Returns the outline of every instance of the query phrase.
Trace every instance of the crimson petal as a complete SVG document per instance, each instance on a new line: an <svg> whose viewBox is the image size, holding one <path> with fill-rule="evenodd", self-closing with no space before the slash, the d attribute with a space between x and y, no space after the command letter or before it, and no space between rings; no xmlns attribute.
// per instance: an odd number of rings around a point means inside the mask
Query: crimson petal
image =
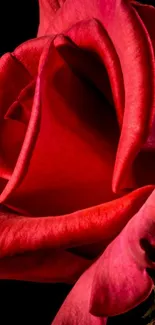
<svg viewBox="0 0 155 325"><path fill-rule="evenodd" d="M134 177L132 174L132 165L138 153L144 144L148 136L150 128L155 105L154 86L155 75L154 68L154 57L152 44L148 33L143 22L130 2L126 0L111 0L107 2L106 0L99 1L95 0L90 1L86 0L82 1L78 0L67 0L62 7L57 13L45 34L56 33L61 33L72 26L76 23L87 19L96 18L104 26L112 41L119 58L123 74L125 91L125 101L123 122L113 178L113 189L116 193L123 189L136 187Z"/></svg>
<svg viewBox="0 0 155 325"><path fill-rule="evenodd" d="M53 322L52 321L52 325L106 325L107 321L108 320L104 317L96 317L92 315L89 311L89 303L91 292L92 283L96 267L96 263L95 263L86 271L84 273L75 285L67 297L60 309Z"/></svg>
<svg viewBox="0 0 155 325"><path fill-rule="evenodd" d="M38 280L56 281L58 278L66 282L70 282L73 277L75 281L83 270L88 267L94 260L81 259L74 255L70 255L64 252L64 249L80 246L85 244L102 243L102 249L119 233L130 219L139 209L146 200L154 188L150 186L135 191L124 197L105 204L73 213L68 215L53 217L32 217L20 216L6 212L2 209L0 215L0 278L14 278L34 280L35 275ZM57 258L62 254L64 257L61 262L65 264L65 256L68 256L66 261L70 260L69 266L70 270L66 271L64 279L64 268L60 267L59 258ZM50 261L50 256L58 263L51 273L52 265ZM20 264L25 262L26 269ZM36 260L37 267L34 265Z"/></svg>
<svg viewBox="0 0 155 325"><path fill-rule="evenodd" d="M94 276L91 294L90 309L92 314L100 316L111 316L126 312L144 301L149 295L153 288L153 281L146 270L150 269L155 270L155 191L154 191L139 211L128 223L120 234L107 248L99 260Z"/></svg>
<svg viewBox="0 0 155 325"><path fill-rule="evenodd" d="M39 0L40 17L40 21L38 33L38 37L43 36L41 35L45 35L44 34L52 20L56 13L61 7L65 1L66 0Z"/></svg>
<svg viewBox="0 0 155 325"><path fill-rule="evenodd" d="M155 269L155 220L154 216L155 208L155 191L154 191L139 211L128 223L120 234L107 248L98 260L82 275L73 288L64 302L53 322L52 325L89 324L106 324L106 317L124 313L141 303L148 297L153 287L153 281L147 273L147 269ZM148 241L149 245L143 243ZM151 255L153 250L153 259Z"/></svg>

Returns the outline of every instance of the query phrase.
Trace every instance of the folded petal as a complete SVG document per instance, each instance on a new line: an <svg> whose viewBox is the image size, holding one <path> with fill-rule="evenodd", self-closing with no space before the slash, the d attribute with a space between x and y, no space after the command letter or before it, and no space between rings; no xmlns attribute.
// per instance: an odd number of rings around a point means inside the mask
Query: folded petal
<svg viewBox="0 0 155 325"><path fill-rule="evenodd" d="M39 40L32 40L24 43L20 46L12 53L5 54L0 60L0 124L1 128L0 145L0 190L3 191L6 185L11 178L25 137L27 126L30 116L32 107L34 92L35 80L37 73L40 56L47 38L43 38Z"/></svg>
<svg viewBox="0 0 155 325"><path fill-rule="evenodd" d="M99 259L93 264L84 273L79 279L67 297L51 325L72 324L106 324L106 317L124 313L141 303L148 297L153 288L153 282L147 271L148 268L155 269L155 220L154 216L155 206L155 191L153 191L147 201L135 216L131 219L123 230L119 235L106 249ZM148 249L148 244L151 247Z"/></svg>
<svg viewBox="0 0 155 325"><path fill-rule="evenodd" d="M116 34L112 29L112 25L110 25L110 33L113 40L119 56L123 73L125 88L125 105L122 129L116 159L113 180L113 190L117 191L124 188L132 188L137 186L136 178L132 170L132 166L137 155L143 146L148 136L150 131L155 104L154 87L155 78L154 71L154 57L153 48L150 37L142 21L135 10L130 5L127 1L122 2L115 16L118 24L115 27L117 31ZM119 28L119 26L126 26L126 29ZM126 51L122 50L126 47ZM121 40L120 44L119 36Z"/></svg>
<svg viewBox="0 0 155 325"><path fill-rule="evenodd" d="M143 22L150 37L154 52L155 55L155 30L154 26L155 18L155 9L153 6L145 5L139 4L141 3L134 2L133 5ZM155 111L154 109L153 116L152 124L151 128L150 133L145 144L143 148L146 151L150 150L154 151L155 147Z"/></svg>
<svg viewBox="0 0 155 325"><path fill-rule="evenodd" d="M0 215L0 278L14 278L33 280L36 274L36 280L41 281L55 281L58 279L69 283L73 277L76 280L81 273L92 263L93 259L88 260L79 256L75 253L65 253L64 250L83 245L95 243L100 243L101 250L121 231L128 221L139 209L153 190L153 187L149 186L138 190L124 197L108 203L68 215L53 217L35 217L35 218L16 215L2 209ZM64 268L60 266L62 261L65 265L65 256L67 256L66 261L70 266L69 270L64 273ZM58 266L53 267L53 274L51 269L55 259ZM24 268L22 265L28 265ZM68 258L71 261L68 263ZM72 272L72 277L69 272ZM98 251L95 256L97 257Z"/></svg>
<svg viewBox="0 0 155 325"><path fill-rule="evenodd" d="M0 112L0 120L2 119L6 111L10 105L16 98L21 89L25 87L31 80L31 77L28 71L23 66L12 54L8 53L5 54L5 55L0 58L0 103L1 107ZM14 77L18 75L18 79Z"/></svg>
<svg viewBox="0 0 155 325"><path fill-rule="evenodd" d="M36 78L38 72L39 62L44 47L48 41L49 40L48 37L39 37L41 38L37 38L29 40L25 42L20 45L14 50L13 55L26 69L28 71L32 78Z"/></svg>
<svg viewBox="0 0 155 325"><path fill-rule="evenodd" d="M95 263L86 271L85 271L73 288L65 300L54 320L51 325L106 325L107 321L108 320L104 317L96 317L89 313L89 304L91 292L92 283L96 267L96 263Z"/></svg>
<svg viewBox="0 0 155 325"><path fill-rule="evenodd" d="M18 121L24 123L26 126L29 122L30 116L33 103L33 98L35 90L35 82L34 80L28 84L24 89L22 89L17 98L9 108L6 113L4 117L4 119L9 119ZM19 138L19 133L18 136Z"/></svg>
<svg viewBox="0 0 155 325"><path fill-rule="evenodd" d="M45 46L43 53L40 60L40 65L34 99L29 122L19 157L13 172L12 177L1 195L1 202L4 202L10 207L25 215L53 215L64 214L108 201L116 197L112 192L111 183L117 145L118 139L118 128L115 113L102 93L83 78L75 73L70 65L70 52L73 48L71 42L67 42L68 52L68 56L64 59L61 54L61 50L66 49L66 42L61 43L51 39L49 45ZM21 185L17 187L17 177ZM77 63L80 59L77 55Z"/></svg>
<svg viewBox="0 0 155 325"><path fill-rule="evenodd" d="M146 184L154 184L155 182L155 175L154 171L155 159L155 110L154 108L150 129L146 140L135 160L133 164L133 171L137 186L143 186ZM152 45L154 53L155 53L155 30L154 26L155 18L155 8L151 6L145 5L140 4L136 2L135 2L131 5L133 5L141 19L143 23L150 38Z"/></svg>
<svg viewBox="0 0 155 325"><path fill-rule="evenodd" d="M2 124L3 128L1 128L1 132L3 133L3 137L1 137L1 148L2 148L1 152L2 158L1 160L2 172L4 171L6 174L1 173L0 183L2 183L0 199L0 202L3 202L5 198L10 194L17 184L21 179L24 172L26 168L26 159L24 159L25 156L28 160L28 156L32 148L35 141L36 129L33 128L32 125L36 125L36 122L38 117L37 112L38 102L37 97L38 99L38 92L35 97L36 101L34 105L35 105L36 109L32 110L28 126L25 127L24 123L21 123L20 121L12 119L3 119ZM5 178L5 174L10 176L7 176L8 183L3 183L3 178ZM10 134L14 134L14 136L10 138ZM11 166L9 165L11 161ZM34 143L32 140L33 137ZM9 155L11 158L10 160ZM9 169L9 174L8 172Z"/></svg>
<svg viewBox="0 0 155 325"><path fill-rule="evenodd" d="M34 103L32 111L38 111L37 120L38 126L31 120L33 127L28 126L29 146L25 146L26 134L20 155L22 162L19 158L14 171L18 176L18 182L30 162L28 172L20 187L14 192L12 198L8 199L8 195L15 187L14 176L10 182L1 196L1 202L4 202L21 213L35 215L56 215L70 212L111 200L115 197L111 190L111 183L119 134L114 114L109 106L111 98L107 92L109 86L103 90L107 94L108 104L93 85L93 92L91 85L70 69L70 65L77 71L80 64L75 62L70 64L73 48L69 41L61 44L55 39L51 44L51 50L47 50L42 67L41 84L37 90L38 96ZM119 146L116 159L115 169L113 177L113 189L136 187L137 186L132 169L134 159L144 143L148 134L152 117L153 94L153 56L149 37L139 17L129 2L110 1L109 6L105 5L103 10L103 4L93 1L91 6L87 6L87 1L85 0L81 11L75 10L76 21L87 18L93 13L104 27L99 27L98 23L88 24L88 34L83 23L80 28L76 27L68 34L73 42L84 49L88 46L99 53L99 58L103 60L108 73L118 117L119 122L123 121ZM67 20L68 7L73 5L67 0L58 12L62 17L63 11L67 29L71 25L72 14ZM91 78L95 85L101 90L101 85L94 73L90 74L86 70L87 79ZM125 23L127 19L129 30L127 35L123 34L123 29L119 27ZM104 68L101 77L106 80L107 76ZM94 110L94 106L98 107L98 121ZM30 149L36 145L30 160ZM61 30L57 18L56 23L57 30ZM107 129L106 125L111 125L112 133ZM89 36L97 34L96 39ZM40 206L35 204L31 202L40 202ZM99 44L105 44L104 50ZM129 50L124 54L124 47ZM41 166L46 166L46 170L41 169ZM135 53L143 53L140 57ZM42 198L43 192L45 196L44 202ZM84 32L85 38L80 37ZM106 51L111 55L105 56ZM86 74L82 66L82 73ZM49 146L43 145L47 141ZM75 2L75 7L80 5ZM36 137L31 137L34 132ZM146 87L149 81L150 87ZM125 92L125 104L124 101L124 90ZM138 73L134 74L137 68ZM127 47L131 43L130 49ZM146 63L150 61L150 66ZM117 80L116 85L113 80ZM48 138L53 140L48 142Z"/></svg>
<svg viewBox="0 0 155 325"><path fill-rule="evenodd" d="M155 104L154 88L155 76L153 47L148 33L143 22L140 17L132 6L132 3L126 0L121 0L99 1L95 0L91 1L86 0L82 1L78 0L66 0L63 6L57 13L45 34L56 33L61 33L71 27L78 22L88 19L95 18L103 25L112 41L119 58L124 80L125 98L123 122L113 178L113 190L117 192L123 189L129 188L133 188L137 186L132 166L137 155L143 146L150 132Z"/></svg>
<svg viewBox="0 0 155 325"><path fill-rule="evenodd" d="M0 58L0 106L1 104L0 114L1 118L5 113L6 109L8 109L10 105L14 102L22 89L31 81L33 77L36 77L37 73L40 56L42 52L43 48L47 41L46 37L42 38L28 41L19 46L13 53L8 53L4 55Z"/></svg>
<svg viewBox="0 0 155 325"><path fill-rule="evenodd" d="M133 308L145 300L151 292L153 288L153 281L149 274L151 271L155 270L155 222L155 191L153 191L149 198L139 211L128 223L120 234L107 248L99 260L94 276L91 294L90 309L92 314L99 316L116 315L127 311Z"/></svg>
<svg viewBox="0 0 155 325"><path fill-rule="evenodd" d="M59 40L63 37L61 36L57 37L57 42L59 42L59 50L63 57L66 58L66 56L70 55L68 61L74 70L79 73L95 86L102 92L114 108L115 106L118 122L121 126L123 120L124 104L124 85L122 72L118 56L114 47L105 29L99 21L94 19L81 22L72 27L69 31L65 33L66 37L64 41L67 46L62 46L63 42ZM69 41L70 38L72 42L72 47L67 44ZM79 61L77 58L80 56ZM70 51L67 49L70 48Z"/></svg>
<svg viewBox="0 0 155 325"><path fill-rule="evenodd" d="M28 72L16 58L10 54L6 53L0 60L0 113L0 130L1 134L0 139L0 177L6 181L10 179L15 164L24 138L25 132L25 127L20 123L16 121L8 121L4 119L4 117L9 107L16 98L21 89L23 88L30 82L31 78ZM14 137L10 137L10 133L14 135ZM4 182L1 189L3 190ZM18 75L18 79L14 77ZM17 134L17 129L18 131L18 137Z"/></svg>

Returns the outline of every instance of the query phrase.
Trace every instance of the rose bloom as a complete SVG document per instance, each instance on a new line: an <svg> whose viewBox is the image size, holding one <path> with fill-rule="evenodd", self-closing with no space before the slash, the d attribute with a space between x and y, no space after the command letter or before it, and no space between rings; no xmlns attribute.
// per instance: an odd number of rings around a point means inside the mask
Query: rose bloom
<svg viewBox="0 0 155 325"><path fill-rule="evenodd" d="M52 325L105 325L109 317L127 312L146 300L152 291L153 287L152 273L155 268L155 120L155 8L126 0L40 0L40 22L37 37L22 44L11 53L6 54L0 58L0 202L0 278L44 282L58 282L75 284L53 321Z"/></svg>

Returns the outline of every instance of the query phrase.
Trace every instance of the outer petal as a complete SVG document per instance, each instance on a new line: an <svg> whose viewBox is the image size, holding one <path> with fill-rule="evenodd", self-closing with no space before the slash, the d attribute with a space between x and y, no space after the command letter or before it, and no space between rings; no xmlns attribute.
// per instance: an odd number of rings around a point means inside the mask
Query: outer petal
<svg viewBox="0 0 155 325"><path fill-rule="evenodd" d="M69 282L77 279L84 269L88 267L92 262L77 256L70 253L64 252L64 249L80 246L86 244L99 243L102 250L122 229L128 221L139 209L153 190L153 187L145 187L115 201L99 206L74 213L70 215L54 217L46 217L34 218L14 215L2 210L0 217L0 278L12 278L30 280L34 280L35 275L37 281L62 281ZM51 265L55 262L55 267ZM64 267L67 267L65 272Z"/></svg>
<svg viewBox="0 0 155 325"><path fill-rule="evenodd" d="M8 179L10 179L14 165L18 156L24 137L25 133L25 128L20 122L16 121L7 121L3 119L4 115L11 104L16 98L21 89L23 88L30 82L31 78L27 70L23 67L21 63L16 60L12 55L8 53L3 56L0 60L0 113L0 130L1 134L0 139L0 177L3 177L2 183L0 179L0 190L2 190L6 183ZM10 133L14 133L14 137L10 137ZM18 75L18 78L15 78L15 75ZM18 137L17 134L17 128L18 130ZM7 132L9 128L9 133Z"/></svg>
<svg viewBox="0 0 155 325"><path fill-rule="evenodd" d="M37 74L38 67L40 56L42 52L44 46L47 41L46 37L42 38L28 41L19 46L12 54L8 53L0 58L0 103L1 107L0 112L0 117L2 118L6 111L9 107L16 99L20 92Z"/></svg>
<svg viewBox="0 0 155 325"><path fill-rule="evenodd" d="M128 188L137 186L136 178L132 169L134 161L137 155L142 148L149 134L151 128L153 115L155 107L155 98L154 93L155 81L154 56L152 44L148 33L143 23L135 11L129 10L128 12L125 7L126 13L131 22L131 28L129 32L131 38L127 43L131 42L132 46L128 46L128 55L129 53L128 61L122 63L124 68L123 74L124 78L126 93L126 100L123 123L119 145L116 158L113 181L113 189L117 191L119 189ZM132 72L128 71L131 56L134 61L131 68ZM148 83L150 86L148 91L146 90ZM133 30L137 30L136 34ZM132 87L135 82L135 87Z"/></svg>
<svg viewBox="0 0 155 325"><path fill-rule="evenodd" d="M106 316L113 316L128 311L145 300L149 295L153 287L153 282L147 272L147 268L155 268L155 263L151 261L151 258L155 259L155 249L151 257L152 249L144 251L144 240L147 240L151 245L155 246L155 220L154 216L155 206L155 190L144 205L139 211L129 222L118 237L110 244L98 260L82 275L73 288L64 302L53 322L52 325L78 325L83 324L98 325L106 324Z"/></svg>
<svg viewBox="0 0 155 325"><path fill-rule="evenodd" d="M84 273L75 285L67 297L55 318L53 322L52 321L52 325L106 325L107 321L107 319L103 317L96 317L90 314L89 309L89 304L91 292L92 283L96 267L96 263L85 272Z"/></svg>
<svg viewBox="0 0 155 325"><path fill-rule="evenodd" d="M31 77L28 71L23 66L12 54L8 53L6 54L0 58L0 102L1 106L0 115L1 120L3 116L10 105L16 98L16 97L22 88L23 88L31 81ZM18 75L18 78L15 78L15 75Z"/></svg>
<svg viewBox="0 0 155 325"><path fill-rule="evenodd" d="M152 125L149 134L145 143L143 147L137 157L135 161L133 166L133 170L136 180L137 187L138 186L143 186L146 184L155 183L155 175L154 171L155 161L155 111L154 109L153 116ZM151 6L146 5L142 5L138 3L134 2L133 5L136 10L138 14L141 18L143 22L150 37L152 44L154 52L155 54L155 8ZM145 167L148 166L147 168Z"/></svg>
<svg viewBox="0 0 155 325"><path fill-rule="evenodd" d="M141 3L134 2L133 5L144 23L151 40L154 52L155 55L155 9L153 6L145 5L139 4ZM154 110L153 116L152 129L151 127L150 133L144 146L144 150L147 151L153 150L154 152L155 146L155 112ZM153 156L152 158L154 158Z"/></svg>
<svg viewBox="0 0 155 325"><path fill-rule="evenodd" d="M57 11L58 11L65 1L66 0L39 0L40 17L40 21L38 33L38 36L40 36L44 35L48 27L51 23Z"/></svg>
<svg viewBox="0 0 155 325"><path fill-rule="evenodd" d="M145 300L149 295L153 287L153 281L147 272L150 268L150 271L155 269L155 248L155 191L154 191L140 210L129 222L118 237L109 245L99 260L94 276L91 297L90 307L91 313L98 316L115 315L125 312L133 308Z"/></svg>
<svg viewBox="0 0 155 325"><path fill-rule="evenodd" d="M13 54L8 53L3 56L0 60L0 127L1 131L0 142L0 190L2 191L7 183L10 179L24 140L27 126L21 123L26 115L28 119L29 112L31 109L34 91L27 91L32 89L31 84L34 77L36 77L40 55L47 38L45 38L38 40L32 40L25 43L18 47ZM12 111L12 117L7 113ZM25 112L23 115L23 109ZM8 119L8 115L11 117Z"/></svg>
<svg viewBox="0 0 155 325"><path fill-rule="evenodd" d="M39 62L44 46L45 46L49 39L48 37L41 37L39 38L33 39L25 42L23 43L14 50L13 55L18 61L22 63L22 64L26 69L28 71L32 78L36 78L38 72Z"/></svg>

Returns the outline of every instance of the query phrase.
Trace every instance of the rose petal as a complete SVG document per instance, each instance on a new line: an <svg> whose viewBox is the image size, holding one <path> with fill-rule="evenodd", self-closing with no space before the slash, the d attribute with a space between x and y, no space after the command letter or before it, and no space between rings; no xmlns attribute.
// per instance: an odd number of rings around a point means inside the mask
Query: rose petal
<svg viewBox="0 0 155 325"><path fill-rule="evenodd" d="M22 144L24 139L26 130L25 125L24 126L21 122L14 120L3 120L3 123L1 123L1 132L4 136L0 138L0 178L7 180L10 180L19 154L21 149Z"/></svg>
<svg viewBox="0 0 155 325"><path fill-rule="evenodd" d="M82 275L73 288L64 302L53 322L52 325L71 324L102 324L106 323L106 316L113 316L127 311L133 308L145 300L149 295L153 287L153 282L146 271L148 267L155 269L155 263L150 260L150 256L147 251L142 248L142 239L147 241L155 247L155 222L154 216L155 206L155 191L154 191L140 210L128 223L121 233L107 248L98 260ZM155 248L154 249L154 260L155 258Z"/></svg>
<svg viewBox="0 0 155 325"><path fill-rule="evenodd" d="M12 103L16 98L23 87L24 88L31 80L31 76L30 76L28 71L23 66L12 54L8 53L6 54L0 58L0 103L1 107L0 114L0 122L4 115L5 115L6 111ZM14 76L18 76L18 78L16 77Z"/></svg>
<svg viewBox="0 0 155 325"><path fill-rule="evenodd" d="M34 218L22 216L18 216L2 210L0 214L0 268L1 272L0 277L8 277L24 279L33 279L36 273L36 279L45 281L46 277L44 270L47 268L47 282L50 277L50 281L54 281L58 276L63 280L64 272L64 268L53 268L53 273L50 274L51 267L50 256L59 256L59 254L54 255L54 251L62 250L87 244L99 242L102 243L101 250L105 246L121 231L128 221L139 209L153 190L153 187L149 186L138 190L124 197L112 202L64 216L52 217L42 217ZM84 259L80 261L78 269L78 259L77 254L72 254L70 262L70 270L75 270L79 276L80 272L92 262ZM39 252L45 256L47 253L47 257L38 267L38 272L35 266L35 260L38 266ZM23 262L26 255L27 272L20 264L20 257ZM66 273L66 281L70 282L69 273ZM17 261L16 273L13 267ZM76 256L77 260L76 268L75 266ZM71 262L73 260L73 267ZM34 264L32 263L34 258Z"/></svg>
<svg viewBox="0 0 155 325"><path fill-rule="evenodd" d="M155 110L154 108L153 112L151 128L150 128L148 136L140 152L136 158L133 165L133 171L137 186L143 186L146 184L154 184L155 182L155 174L154 172L155 158ZM155 8L151 6L143 5L137 3L133 3L133 5L136 10L138 14L141 18L145 26L147 32L150 37L154 51L155 54L155 31L154 27L155 15ZM148 166L147 168L145 167Z"/></svg>
<svg viewBox="0 0 155 325"><path fill-rule="evenodd" d="M42 250L35 252L27 252L23 255L11 256L0 259L0 279L5 279L30 281L37 282L57 282L70 283L70 284L74 283L85 270L89 267L92 262L91 261L66 251L61 250L47 251Z"/></svg>
<svg viewBox="0 0 155 325"><path fill-rule="evenodd" d="M39 40L33 40L26 42L20 46L11 54L9 53L3 56L0 60L0 103L1 107L0 114L1 134L0 141L0 178L1 176L0 185L0 191L4 190L8 180L11 180L12 174L18 158L25 137L26 127L22 122L25 120L29 120L33 98L33 93L28 99L29 88L29 84L33 83L32 79L37 72L40 57L43 47L47 41L47 38L43 38ZM13 119L5 119L11 112Z"/></svg>
<svg viewBox="0 0 155 325"><path fill-rule="evenodd" d="M146 141L150 128L155 105L154 86L155 75L153 50L150 38L142 21L130 2L125 0L121 0L99 1L95 0L91 1L86 0L82 1L78 0L67 0L62 7L57 13L45 34L56 33L60 33L69 28L74 24L82 20L94 18L98 19L103 25L107 31L114 45L116 51L119 57L124 79L125 95L125 101L124 116L119 146L117 154L113 180L113 190L117 192L125 188L132 188L137 186L132 171L132 165L138 153Z"/></svg>
<svg viewBox="0 0 155 325"><path fill-rule="evenodd" d="M45 51L42 57L44 62L38 77L38 86L34 100L31 116L37 113L37 127L30 125L33 121L31 117L28 127L29 134L33 132L37 135L36 144L32 135L28 146L35 146L31 155L26 153L25 141L27 141L27 135L26 135L20 155L19 160L22 156L22 164L17 162L15 169L20 180L20 170L29 167L25 176L22 181L21 185L7 199L8 189L5 189L1 196L1 202L5 200L5 204L23 214L34 215L55 215L67 213L108 201L116 197L112 192L111 183L118 138L118 129L115 114L110 108L103 95L86 81L76 75L69 66L69 59L66 63L59 53L56 43L51 41L49 49L45 47ZM10 181L13 183L14 175ZM109 128L109 124L113 131ZM23 149L25 153L23 157Z"/></svg>
<svg viewBox="0 0 155 325"><path fill-rule="evenodd" d="M40 57L45 46L49 39L48 37L40 37L42 38L38 38L30 40L29 40L23 43L14 50L13 55L18 61L22 63L22 64L26 69L28 71L32 78L36 78L38 71L38 69Z"/></svg>
<svg viewBox="0 0 155 325"><path fill-rule="evenodd" d="M121 233L107 248L99 260L95 273L92 286L90 308L92 314L99 316L116 315L127 311L133 308L145 300L149 295L153 287L153 281L148 274L146 270L150 269L155 270L155 220L154 216L155 212L155 191L154 191L140 210L128 223Z"/></svg>
<svg viewBox="0 0 155 325"><path fill-rule="evenodd" d="M93 20L81 22L72 27L66 34L67 38L66 43L69 37L77 48L78 52L77 55L74 48L74 53L68 51L70 55L69 60L69 64L74 67L75 71L80 71L88 80L93 82L97 88L101 90L113 106L113 101L114 101L116 111L119 124L121 125L123 120L124 102L124 86L122 73L120 63L117 54L109 37L106 31L102 25L96 20L92 19ZM100 65L95 65L95 61L89 63L89 56L94 54L94 58L98 59L98 64ZM65 52L65 47L59 48L64 58L67 54ZM78 61L77 58L81 53L81 60ZM67 53L67 43L66 45L66 51ZM113 94L113 99L111 97ZM87 61L87 64L84 63ZM111 86L111 90L109 89ZM61 47L61 41L60 44Z"/></svg>
<svg viewBox="0 0 155 325"><path fill-rule="evenodd" d="M154 52L155 55L155 30L154 26L155 18L155 9L153 6L143 5L139 3L133 3L133 5L144 23L148 33L151 39L152 44ZM150 133L144 146L145 151L146 150L150 150L155 149L155 110L153 114L152 129L151 127ZM153 173L152 174L153 176Z"/></svg>
<svg viewBox="0 0 155 325"><path fill-rule="evenodd" d="M40 17L40 21L38 33L38 37L43 36L41 35L45 35L44 34L52 20L56 13L61 7L65 1L66 0L39 0Z"/></svg>
<svg viewBox="0 0 155 325"><path fill-rule="evenodd" d="M103 317L96 317L90 314L89 311L89 304L91 292L92 282L94 277L94 273L96 268L96 263L95 263L86 271L85 271L73 288L65 300L54 320L51 325L106 325L107 321L107 319Z"/></svg>
<svg viewBox="0 0 155 325"><path fill-rule="evenodd" d="M124 1L120 7L119 12L115 16L120 26L126 26L125 30L116 26L114 27L118 31L116 36L110 24L111 35L119 55L123 73L125 88L125 97L126 97L123 123L119 145L117 153L113 179L113 189L117 191L122 188L128 188L137 186L134 176L131 169L136 156L144 144L149 133L153 113L155 105L154 88L154 82L155 78L154 71L154 59L152 45L149 37L142 22L136 12ZM148 90L147 84L150 85ZM125 47L127 51L123 51Z"/></svg>
<svg viewBox="0 0 155 325"><path fill-rule="evenodd" d="M31 113L32 106L33 104L33 100L35 89L35 81L33 81L27 85L24 89L22 89L16 100L9 108L6 113L4 117L6 119L11 119L16 120L20 122L22 122L27 125L29 121Z"/></svg>
<svg viewBox="0 0 155 325"><path fill-rule="evenodd" d="M16 98L22 87L25 87L26 84L30 82L31 79L29 74L26 70L11 54L7 53L0 60L0 108L1 106L0 115L0 130L1 134L0 141L0 177L6 180L10 179L17 158L24 138L25 133L25 129L22 124L15 121L8 121L4 120L4 116L7 110L10 105ZM10 137L10 134L14 134L14 137ZM18 75L18 78L15 78L15 75ZM17 129L18 131L18 137L17 134ZM3 190L3 184L2 187Z"/></svg>

